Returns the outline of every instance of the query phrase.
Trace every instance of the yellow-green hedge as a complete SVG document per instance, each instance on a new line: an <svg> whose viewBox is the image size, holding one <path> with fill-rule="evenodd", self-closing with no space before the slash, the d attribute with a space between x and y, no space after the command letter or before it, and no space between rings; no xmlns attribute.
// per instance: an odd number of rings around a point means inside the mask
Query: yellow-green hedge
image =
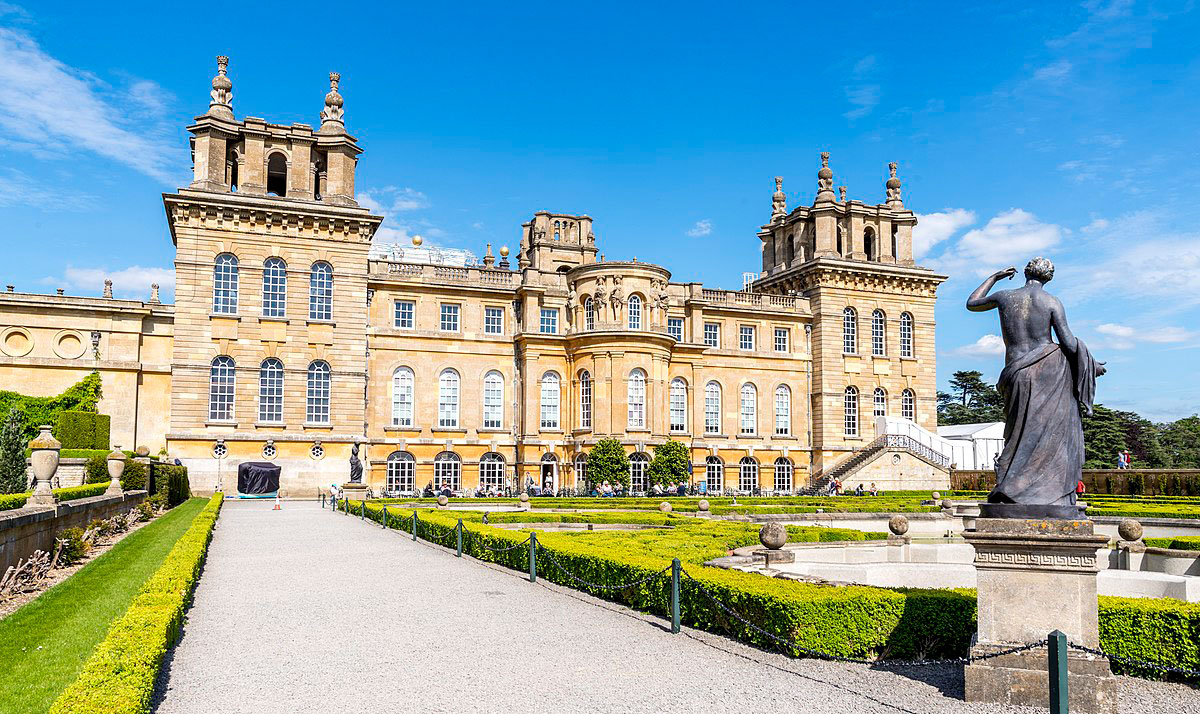
<svg viewBox="0 0 1200 714"><path fill-rule="evenodd" d="M176 641L184 612L196 584L223 498L219 491L195 518L192 524L168 554L162 565L145 584L126 613L113 624L104 639L85 663L79 676L54 703L50 714L145 714L149 712L156 679L166 653Z"/></svg>
<svg viewBox="0 0 1200 714"><path fill-rule="evenodd" d="M101 495L106 491L109 485L109 480L101 483L95 483L57 489L52 490L54 494L60 502ZM24 492L24 493L0 495L0 511L18 508L24 506L32 492Z"/></svg>

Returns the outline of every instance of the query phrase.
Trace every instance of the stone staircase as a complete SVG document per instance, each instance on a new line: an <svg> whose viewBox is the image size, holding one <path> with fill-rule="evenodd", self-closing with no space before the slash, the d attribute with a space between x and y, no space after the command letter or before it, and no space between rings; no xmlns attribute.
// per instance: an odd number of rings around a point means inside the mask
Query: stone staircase
<svg viewBox="0 0 1200 714"><path fill-rule="evenodd" d="M847 457L830 468L817 473L810 488L805 491L813 496L826 489L830 481L836 479L844 481L883 452L894 451L904 451L937 467L944 469L949 469L951 461L949 456L938 451L906 434L882 434L865 446L855 450Z"/></svg>

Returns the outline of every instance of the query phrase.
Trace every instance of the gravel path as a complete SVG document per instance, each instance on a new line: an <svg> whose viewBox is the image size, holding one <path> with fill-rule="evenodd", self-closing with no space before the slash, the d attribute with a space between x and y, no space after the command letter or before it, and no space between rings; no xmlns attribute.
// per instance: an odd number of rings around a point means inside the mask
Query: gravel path
<svg viewBox="0 0 1200 714"><path fill-rule="evenodd" d="M965 704L961 699L961 668L927 668L911 677L860 666L794 659L759 651L718 636L686 629L682 635L670 635L669 623L551 584L531 584L521 574L465 558L355 518L323 511L315 502L285 502L283 512L272 512L270 502L226 501L181 642L169 658L158 692L158 713L313 712L745 712L800 711L816 713L1045 712L1037 709ZM1122 712L1185 712L1200 708L1200 694L1183 687L1123 678Z"/></svg>

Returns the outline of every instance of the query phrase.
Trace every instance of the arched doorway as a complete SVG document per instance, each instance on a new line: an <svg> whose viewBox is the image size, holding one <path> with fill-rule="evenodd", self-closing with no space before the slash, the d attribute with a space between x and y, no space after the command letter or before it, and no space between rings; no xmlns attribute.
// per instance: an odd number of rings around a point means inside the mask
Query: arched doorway
<svg viewBox="0 0 1200 714"><path fill-rule="evenodd" d="M537 485L544 494L551 495L557 492L559 485L559 464L557 456L552 453L544 453L541 459L540 479Z"/></svg>

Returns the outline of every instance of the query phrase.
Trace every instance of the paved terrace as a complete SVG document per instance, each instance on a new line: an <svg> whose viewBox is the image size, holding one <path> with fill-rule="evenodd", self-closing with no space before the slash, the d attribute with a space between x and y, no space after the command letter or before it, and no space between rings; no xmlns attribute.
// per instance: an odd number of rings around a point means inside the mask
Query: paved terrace
<svg viewBox="0 0 1200 714"><path fill-rule="evenodd" d="M226 501L182 641L169 658L159 690L159 713L380 712L791 712L836 713L1036 712L1045 710L966 704L961 699L961 670L948 666L924 668L907 676L860 666L794 659L749 648L722 637L690 630L672 636L667 622L548 583L530 584L526 575L475 561L355 518L322 510L317 503L288 501L275 513L270 502ZM1200 694L1180 686L1123 679L1122 712L1183 712L1200 700Z"/></svg>

